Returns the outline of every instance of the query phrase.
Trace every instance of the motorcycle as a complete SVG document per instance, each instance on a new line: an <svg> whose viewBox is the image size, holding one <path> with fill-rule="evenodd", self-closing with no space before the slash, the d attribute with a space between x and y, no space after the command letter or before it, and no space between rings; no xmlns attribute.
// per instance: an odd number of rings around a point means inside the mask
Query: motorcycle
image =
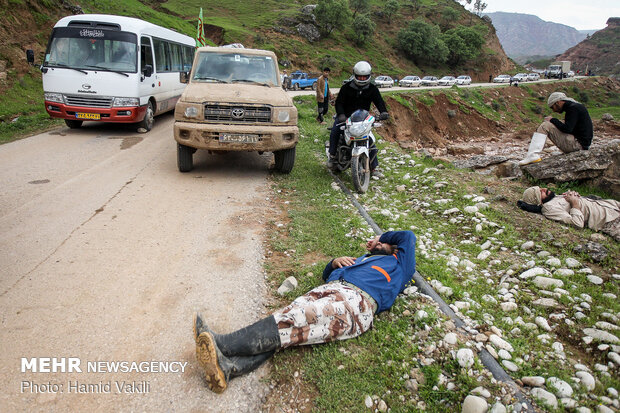
<svg viewBox="0 0 620 413"><path fill-rule="evenodd" d="M337 147L336 155L333 164L332 171L337 172L343 171L350 167L354 187L360 193L366 192L369 186L371 171L371 166L377 155L377 151L375 147L375 137L372 132L372 128L382 126L382 124L375 121L375 117L365 110L360 109L353 112L346 122L337 124L333 127L339 127L341 131ZM329 158L329 141L326 144L326 153Z"/></svg>

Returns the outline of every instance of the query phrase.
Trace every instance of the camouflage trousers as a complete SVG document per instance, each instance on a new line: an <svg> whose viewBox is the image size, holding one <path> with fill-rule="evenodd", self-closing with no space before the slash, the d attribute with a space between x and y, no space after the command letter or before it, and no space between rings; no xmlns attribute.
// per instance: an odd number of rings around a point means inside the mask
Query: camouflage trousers
<svg viewBox="0 0 620 413"><path fill-rule="evenodd" d="M343 340L359 336L372 326L374 312L373 303L355 288L351 286L337 282L324 284L297 298L289 305L277 311L273 315L278 326L281 344L282 348L298 345L308 345L328 342L336 340Z"/></svg>
<svg viewBox="0 0 620 413"><path fill-rule="evenodd" d="M610 236L616 240L616 241L620 242L620 217L619 217L614 220L605 224L600 231Z"/></svg>

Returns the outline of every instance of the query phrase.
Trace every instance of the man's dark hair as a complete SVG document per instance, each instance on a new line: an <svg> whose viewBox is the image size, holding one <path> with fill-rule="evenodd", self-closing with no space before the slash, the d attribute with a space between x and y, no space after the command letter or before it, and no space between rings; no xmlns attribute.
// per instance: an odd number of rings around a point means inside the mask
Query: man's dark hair
<svg viewBox="0 0 620 413"><path fill-rule="evenodd" d="M528 211L526 212L541 213L542 211L542 205L536 205L527 203L521 200L517 201L517 206L523 210ZM550 193L542 202L543 204L548 202L554 198L556 194L552 191L550 191Z"/></svg>
<svg viewBox="0 0 620 413"><path fill-rule="evenodd" d="M330 72L331 72L330 68L329 67L325 67L324 69L323 67L323 71Z"/></svg>

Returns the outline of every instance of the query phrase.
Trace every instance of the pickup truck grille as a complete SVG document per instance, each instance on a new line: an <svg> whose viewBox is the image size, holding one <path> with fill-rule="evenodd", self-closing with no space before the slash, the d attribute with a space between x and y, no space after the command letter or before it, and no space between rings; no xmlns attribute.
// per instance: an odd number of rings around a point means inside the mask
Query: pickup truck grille
<svg viewBox="0 0 620 413"><path fill-rule="evenodd" d="M204 109L205 121L215 121L219 122L223 121L237 123L249 123L262 122L267 123L271 121L271 107L267 106L238 105L220 104L212 104L206 103Z"/></svg>
<svg viewBox="0 0 620 413"><path fill-rule="evenodd" d="M112 105L112 97L96 97L92 96L72 95L65 95L66 103L72 106L89 107L106 108L110 108Z"/></svg>

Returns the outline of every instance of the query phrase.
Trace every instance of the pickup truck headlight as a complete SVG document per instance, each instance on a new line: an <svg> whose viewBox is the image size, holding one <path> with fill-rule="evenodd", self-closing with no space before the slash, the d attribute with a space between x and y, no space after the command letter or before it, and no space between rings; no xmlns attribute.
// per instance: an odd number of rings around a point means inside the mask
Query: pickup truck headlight
<svg viewBox="0 0 620 413"><path fill-rule="evenodd" d="M124 107L135 106L139 106L139 99L137 98L121 97L115 97L113 103L113 107Z"/></svg>
<svg viewBox="0 0 620 413"><path fill-rule="evenodd" d="M45 92L44 95L44 99L48 101L60 103L65 103L63 95L61 93Z"/></svg>
<svg viewBox="0 0 620 413"><path fill-rule="evenodd" d="M198 116L198 110L197 108L193 106L190 106L185 108L184 115L187 118L197 118Z"/></svg>
<svg viewBox="0 0 620 413"><path fill-rule="evenodd" d="M281 110L278 112L277 119L278 121L284 123L289 121L290 119L290 114L288 110Z"/></svg>

